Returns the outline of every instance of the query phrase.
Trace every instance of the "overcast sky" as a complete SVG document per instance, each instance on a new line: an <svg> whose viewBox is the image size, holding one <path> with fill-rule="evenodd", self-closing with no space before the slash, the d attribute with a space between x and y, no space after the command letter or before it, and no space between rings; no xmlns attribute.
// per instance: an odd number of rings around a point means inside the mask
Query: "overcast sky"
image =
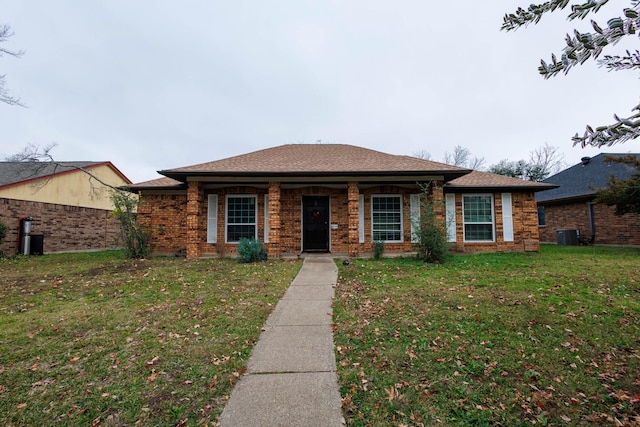
<svg viewBox="0 0 640 427"><path fill-rule="evenodd" d="M573 147L570 137L587 125L611 124L613 112L626 117L639 102L639 73L628 71L610 73L591 62L564 75L545 81L537 72L539 60L561 50L565 33L576 27L588 29L588 23L568 23L562 10L544 18L540 24L510 33L499 31L503 15L529 2L468 1L288 0L275 1L149 0L0 0L0 24L10 24L15 35L2 47L24 51L22 58L1 57L0 70L12 95L19 97L29 108L0 104L0 159L17 152L29 144L44 146L55 142L54 157L62 161L111 161L135 183L159 177L155 171L210 161L288 143L346 143L394 154L412 155L424 149L438 162L457 144L469 149L475 157L485 157L488 166L502 159L518 160L545 143L560 147L568 164L578 163L581 156L597 154L601 150ZM629 4L625 1L613 1L596 16L602 25ZM609 148L605 152L640 152L638 140Z"/></svg>

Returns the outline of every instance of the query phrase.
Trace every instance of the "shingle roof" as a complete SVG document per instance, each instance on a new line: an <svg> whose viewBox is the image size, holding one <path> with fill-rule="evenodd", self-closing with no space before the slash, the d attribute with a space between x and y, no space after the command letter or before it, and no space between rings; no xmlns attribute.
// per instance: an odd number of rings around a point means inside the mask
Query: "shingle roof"
<svg viewBox="0 0 640 427"><path fill-rule="evenodd" d="M181 189L186 188L185 184L179 181L166 177L163 177L156 179L129 185L128 188L133 191L147 190L162 189Z"/></svg>
<svg viewBox="0 0 640 427"><path fill-rule="evenodd" d="M85 169L89 169L106 164L111 166L126 182L131 182L118 170L109 162L74 161L76 162L0 162L0 187L12 185L27 181L48 177L55 175L77 171L80 168Z"/></svg>
<svg viewBox="0 0 640 427"><path fill-rule="evenodd" d="M487 190L491 189L506 190L516 190L541 191L556 187L554 185L546 183L528 181L524 180L491 173L478 171L472 171L471 173L455 179L444 185L445 191L451 191L462 190L466 191L475 190Z"/></svg>
<svg viewBox="0 0 640 427"><path fill-rule="evenodd" d="M173 169L158 171L163 175L182 181L188 176L220 176L224 175L231 176L300 175L298 176L323 175L354 174L406 175L410 173L451 174L458 176L470 172L466 169L409 156L393 155L356 146L341 144L287 144L233 157L205 163Z"/></svg>
<svg viewBox="0 0 640 427"><path fill-rule="evenodd" d="M545 191L536 195L536 202L548 202L568 199L585 198L592 197L595 193L594 188L605 188L610 177L614 174L617 178L624 179L631 177L636 170L631 166L623 163L605 161L607 157L621 157L631 155L640 158L640 154L601 153L591 158L584 157L585 160L563 171L544 180L543 182L557 184L558 188L551 190Z"/></svg>

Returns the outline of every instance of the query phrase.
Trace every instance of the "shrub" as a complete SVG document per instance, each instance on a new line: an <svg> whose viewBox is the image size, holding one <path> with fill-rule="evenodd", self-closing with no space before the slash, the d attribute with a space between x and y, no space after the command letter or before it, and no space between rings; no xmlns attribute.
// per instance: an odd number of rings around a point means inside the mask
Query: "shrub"
<svg viewBox="0 0 640 427"><path fill-rule="evenodd" d="M383 254L385 249L383 241L375 241L374 244L373 249L373 253L374 259L379 259L381 258Z"/></svg>
<svg viewBox="0 0 640 427"><path fill-rule="evenodd" d="M112 198L115 208L113 212L113 216L120 221L127 258L144 258L150 254L152 250L151 239L151 232L147 227L138 223L135 212L139 200L132 194L122 191L114 191Z"/></svg>
<svg viewBox="0 0 640 427"><path fill-rule="evenodd" d="M241 238L239 243L238 250L238 261L241 263L245 263L263 261L267 259L266 247L261 241L254 239Z"/></svg>
<svg viewBox="0 0 640 427"><path fill-rule="evenodd" d="M0 244L2 244L3 243L7 233L8 229L8 227L4 223L0 221ZM3 250L2 252L0 249L0 258L4 256Z"/></svg>
<svg viewBox="0 0 640 427"><path fill-rule="evenodd" d="M433 201L428 196L429 190L428 186L425 191L427 201L422 203L423 212L420 217L418 229L415 236L417 241L416 246L418 259L428 263L439 263L443 262L450 248L447 238L447 231L444 216L440 216L436 215L436 207Z"/></svg>
<svg viewBox="0 0 640 427"><path fill-rule="evenodd" d="M7 233L8 229L8 227L4 223L0 221L0 244L3 243Z"/></svg>

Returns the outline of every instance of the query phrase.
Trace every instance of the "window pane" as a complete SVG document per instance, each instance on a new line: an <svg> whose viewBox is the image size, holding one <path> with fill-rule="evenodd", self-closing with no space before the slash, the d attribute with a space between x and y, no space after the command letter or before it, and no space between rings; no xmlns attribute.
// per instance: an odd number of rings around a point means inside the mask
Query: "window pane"
<svg viewBox="0 0 640 427"><path fill-rule="evenodd" d="M230 242L238 242L242 238L246 238L251 239L255 238L255 226L251 225L228 225L228 229L227 240Z"/></svg>
<svg viewBox="0 0 640 427"><path fill-rule="evenodd" d="M465 240L470 241L493 241L493 217L492 204L493 200L490 195L469 195L463 197L463 213L465 236Z"/></svg>
<svg viewBox="0 0 640 427"><path fill-rule="evenodd" d="M471 241L493 241L492 225L490 224L465 224L465 239Z"/></svg>
<svg viewBox="0 0 640 427"><path fill-rule="evenodd" d="M242 238L255 238L256 226L256 197L228 197L227 202L227 233L226 238L227 242L237 242Z"/></svg>
<svg viewBox="0 0 640 427"><path fill-rule="evenodd" d="M401 201L401 197L397 196L372 196L372 216L373 230L372 237L374 241L402 241L402 224Z"/></svg>

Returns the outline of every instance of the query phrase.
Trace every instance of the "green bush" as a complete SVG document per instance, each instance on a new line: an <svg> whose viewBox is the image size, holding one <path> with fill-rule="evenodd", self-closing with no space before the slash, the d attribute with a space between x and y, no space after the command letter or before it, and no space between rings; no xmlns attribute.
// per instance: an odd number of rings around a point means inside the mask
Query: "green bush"
<svg viewBox="0 0 640 427"><path fill-rule="evenodd" d="M450 246L447 240L447 233L445 220L443 218L436 216L434 202L426 196L427 202L422 203L423 210L415 237L417 241L416 246L418 260L419 259L427 263L439 263L444 262L447 254L449 252Z"/></svg>
<svg viewBox="0 0 640 427"><path fill-rule="evenodd" d="M0 220L0 244L3 243L6 236L8 230L8 226L2 222Z"/></svg>
<svg viewBox="0 0 640 427"><path fill-rule="evenodd" d="M373 253L374 259L380 259L384 253L385 248L384 246L384 242L382 241L375 241L374 244L373 249Z"/></svg>
<svg viewBox="0 0 640 427"><path fill-rule="evenodd" d="M238 250L238 261L241 263L245 263L263 261L267 259L266 247L261 241L254 239L241 238L239 243Z"/></svg>

